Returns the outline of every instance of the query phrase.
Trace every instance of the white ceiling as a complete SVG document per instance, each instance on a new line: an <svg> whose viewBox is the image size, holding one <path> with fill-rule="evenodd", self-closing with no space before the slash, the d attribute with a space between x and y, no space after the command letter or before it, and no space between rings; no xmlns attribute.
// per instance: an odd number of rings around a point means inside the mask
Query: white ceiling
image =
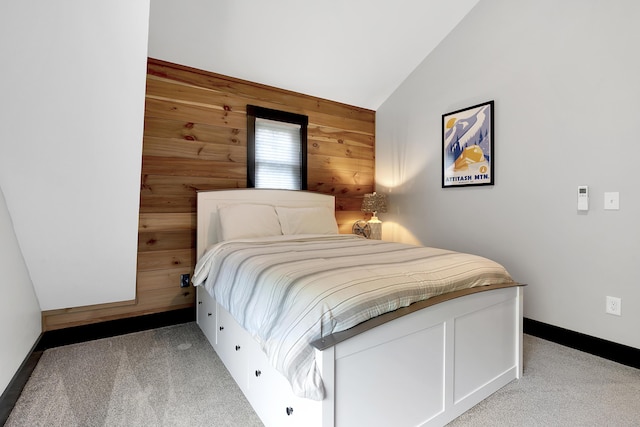
<svg viewBox="0 0 640 427"><path fill-rule="evenodd" d="M366 108L376 110L480 0L180 0L151 0L149 39L149 56L230 76Z"/></svg>

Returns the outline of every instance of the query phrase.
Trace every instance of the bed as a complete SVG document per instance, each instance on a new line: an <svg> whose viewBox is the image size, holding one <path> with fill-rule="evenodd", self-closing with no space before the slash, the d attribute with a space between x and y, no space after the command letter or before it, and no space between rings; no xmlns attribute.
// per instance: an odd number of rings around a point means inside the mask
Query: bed
<svg viewBox="0 0 640 427"><path fill-rule="evenodd" d="M483 258L434 248L408 248L400 243L371 241L352 235L338 235L334 217L335 197L303 191L243 189L199 192L197 204L197 265L193 276L197 292L197 323L265 426L437 426L446 424L522 374L522 286L500 271L503 267ZM422 274L422 257L431 261L446 283L444 288L432 286L430 277ZM399 286L401 297L389 298L386 289ZM418 294L408 283L417 282L424 286ZM360 302L360 293L378 305ZM406 270L419 264L419 271Z"/></svg>

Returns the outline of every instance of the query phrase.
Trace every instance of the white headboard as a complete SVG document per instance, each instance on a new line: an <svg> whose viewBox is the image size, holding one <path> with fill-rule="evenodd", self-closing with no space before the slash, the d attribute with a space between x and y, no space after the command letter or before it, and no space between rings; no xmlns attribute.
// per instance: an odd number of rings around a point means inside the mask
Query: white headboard
<svg viewBox="0 0 640 427"><path fill-rule="evenodd" d="M236 190L201 191L197 193L197 249L196 260L200 257L209 246L219 241L218 235L218 206L241 203L266 204L275 206L294 207L328 207L335 211L335 197L319 193L303 191L263 189L240 189Z"/></svg>

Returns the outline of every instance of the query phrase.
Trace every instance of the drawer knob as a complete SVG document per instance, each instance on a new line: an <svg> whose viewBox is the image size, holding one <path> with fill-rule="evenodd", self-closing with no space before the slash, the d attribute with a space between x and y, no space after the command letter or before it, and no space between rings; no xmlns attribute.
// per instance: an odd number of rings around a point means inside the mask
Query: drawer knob
<svg viewBox="0 0 640 427"><path fill-rule="evenodd" d="M261 372L260 370L256 370L255 372L255 376L258 377L260 377L261 373Z"/></svg>
<svg viewBox="0 0 640 427"><path fill-rule="evenodd" d="M219 329L220 331L224 330L224 326L220 326Z"/></svg>
<svg viewBox="0 0 640 427"><path fill-rule="evenodd" d="M198 301L198 304L202 304L202 301Z"/></svg>
<svg viewBox="0 0 640 427"><path fill-rule="evenodd" d="M208 313L208 316L212 316L212 313Z"/></svg>
<svg viewBox="0 0 640 427"><path fill-rule="evenodd" d="M293 408L291 407L287 407L286 410L286 412L288 416L292 415L293 411Z"/></svg>
<svg viewBox="0 0 640 427"><path fill-rule="evenodd" d="M236 345L235 348L236 351L239 351L241 347L238 345Z"/></svg>

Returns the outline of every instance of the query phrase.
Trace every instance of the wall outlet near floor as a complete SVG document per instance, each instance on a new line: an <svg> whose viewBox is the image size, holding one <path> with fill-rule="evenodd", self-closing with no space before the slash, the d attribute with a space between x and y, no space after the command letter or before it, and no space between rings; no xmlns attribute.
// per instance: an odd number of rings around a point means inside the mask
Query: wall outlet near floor
<svg viewBox="0 0 640 427"><path fill-rule="evenodd" d="M190 277L190 275L188 274L181 274L180 279L180 287L183 288L189 287Z"/></svg>
<svg viewBox="0 0 640 427"><path fill-rule="evenodd" d="M621 298L620 298L608 296L606 298L606 313L621 316Z"/></svg>

